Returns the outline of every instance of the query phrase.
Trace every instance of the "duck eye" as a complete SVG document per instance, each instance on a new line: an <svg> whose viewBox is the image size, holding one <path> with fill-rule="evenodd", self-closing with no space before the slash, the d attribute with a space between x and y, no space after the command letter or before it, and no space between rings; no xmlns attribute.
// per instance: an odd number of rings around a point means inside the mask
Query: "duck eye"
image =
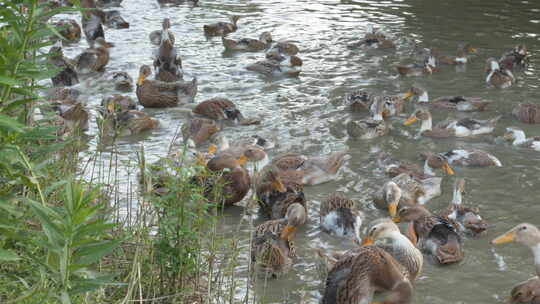
<svg viewBox="0 0 540 304"><path fill-rule="evenodd" d="M521 230L526 230L527 228L528 227L524 226L519 229Z"/></svg>

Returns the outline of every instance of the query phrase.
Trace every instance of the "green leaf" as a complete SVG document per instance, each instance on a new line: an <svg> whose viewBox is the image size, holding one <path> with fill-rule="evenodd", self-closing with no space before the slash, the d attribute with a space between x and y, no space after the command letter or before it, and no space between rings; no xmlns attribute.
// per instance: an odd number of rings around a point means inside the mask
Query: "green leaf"
<svg viewBox="0 0 540 304"><path fill-rule="evenodd" d="M117 248L121 241L119 240L115 240L113 241L106 241L96 242L90 245L87 245L78 250L74 252L73 257L76 258L79 264L85 264L89 265L100 260L104 256L111 252L116 248Z"/></svg>
<svg viewBox="0 0 540 304"><path fill-rule="evenodd" d="M9 77L0 75L0 84L2 84L12 86L17 86L22 85L22 81L21 83L19 80Z"/></svg>
<svg viewBox="0 0 540 304"><path fill-rule="evenodd" d="M23 132L24 125L20 123L14 119L6 115L2 114L0 114L0 128L2 128L7 129L7 130L16 132L21 133Z"/></svg>
<svg viewBox="0 0 540 304"><path fill-rule="evenodd" d="M14 252L3 249L0 248L0 261L15 261L20 260L20 257L15 253Z"/></svg>

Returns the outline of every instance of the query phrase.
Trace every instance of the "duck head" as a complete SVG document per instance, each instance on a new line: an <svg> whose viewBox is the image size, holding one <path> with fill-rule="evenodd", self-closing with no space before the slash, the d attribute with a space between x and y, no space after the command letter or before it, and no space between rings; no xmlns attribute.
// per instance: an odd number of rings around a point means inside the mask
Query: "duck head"
<svg viewBox="0 0 540 304"><path fill-rule="evenodd" d="M531 248L535 248L540 242L540 232L537 227L531 224L527 223L522 223L496 238L491 241L492 244L500 244L512 242L517 242Z"/></svg>
<svg viewBox="0 0 540 304"><path fill-rule="evenodd" d="M397 212L399 203L402 195L402 191L400 187L394 182L390 181L386 184L385 189L385 197L387 204L387 208L389 215L393 218L397 217Z"/></svg>
<svg viewBox="0 0 540 304"><path fill-rule="evenodd" d="M415 205L417 206L407 207L402 207L399 212L397 217L391 218L395 222L410 222L415 221L419 219L424 216L430 215L430 212L424 207L420 205Z"/></svg>
<svg viewBox="0 0 540 304"><path fill-rule="evenodd" d="M307 214L305 208L300 203L294 203L288 206L287 211L285 218L287 219L287 224L282 231L281 235L281 239L286 240L290 239L294 234L297 228L305 223L307 219Z"/></svg>
<svg viewBox="0 0 540 304"><path fill-rule="evenodd" d="M381 219L376 221L368 231L367 236L362 240L362 245L369 245L374 243L375 241L386 238L391 238L396 234L401 234L399 228L392 220L388 219Z"/></svg>
<svg viewBox="0 0 540 304"><path fill-rule="evenodd" d="M138 86L142 85L146 78L152 74L152 72L150 66L146 65L142 65L139 72L139 78L138 76L137 84Z"/></svg>

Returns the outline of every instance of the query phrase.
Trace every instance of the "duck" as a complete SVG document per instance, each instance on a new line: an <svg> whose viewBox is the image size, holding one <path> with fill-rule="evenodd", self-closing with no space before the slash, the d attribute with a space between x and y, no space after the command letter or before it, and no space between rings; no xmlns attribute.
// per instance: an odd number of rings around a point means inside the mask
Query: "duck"
<svg viewBox="0 0 540 304"><path fill-rule="evenodd" d="M155 53L155 58L153 64L156 74L155 79L160 81L173 82L183 80L182 62L181 57L177 54L177 50L169 36L168 25L166 18L164 22L160 37L161 41L159 47Z"/></svg>
<svg viewBox="0 0 540 304"><path fill-rule="evenodd" d="M384 120L384 113L388 110L385 107L385 103L383 99L379 96L377 96L370 107L370 111L373 115L369 118L356 121L350 120L346 125L346 129L348 134L351 138L360 139L373 139L387 134L389 130L389 126Z"/></svg>
<svg viewBox="0 0 540 304"><path fill-rule="evenodd" d="M408 278L403 266L389 253L382 248L375 245L366 245L351 249L340 257L329 271L326 280L321 304L377 303L372 301L374 293L384 291L388 292L382 303L389 304L404 304L412 302L413 288L412 283Z"/></svg>
<svg viewBox="0 0 540 304"><path fill-rule="evenodd" d="M162 32L166 31L169 39L173 46L175 42L175 37L172 31L170 31L171 24L169 18L164 18L162 22L162 29L153 31L149 34L149 39L151 43L152 44L156 46L160 46L162 41Z"/></svg>
<svg viewBox="0 0 540 304"><path fill-rule="evenodd" d="M232 16L229 16L230 23L228 22L219 22L211 24L205 25L204 24L203 28L205 35L210 37L213 36L226 36L226 35L236 31L237 29L237 21L239 20L240 16L234 15L230 15Z"/></svg>
<svg viewBox="0 0 540 304"><path fill-rule="evenodd" d="M65 125L69 130L74 131L84 131L88 130L89 111L86 108L81 102L73 99L66 99L53 102L53 107L62 119Z"/></svg>
<svg viewBox="0 0 540 304"><path fill-rule="evenodd" d="M371 109L369 108L373 102L374 95L367 91L362 89L360 89L351 92L345 95L345 104L349 107L352 112L360 112Z"/></svg>
<svg viewBox="0 0 540 304"><path fill-rule="evenodd" d="M506 243L515 242L522 244L530 248L533 253L535 264L536 277L535 276L524 282L517 284L512 290L511 295L513 303L538 303L540 299L540 230L532 224L528 223L521 223L516 226L507 232L499 236L491 241L491 244L497 245Z"/></svg>
<svg viewBox="0 0 540 304"><path fill-rule="evenodd" d="M246 167L251 176L254 176L258 170L262 169L269 163L269 159L267 154L263 148L257 145L252 144L240 143L236 143L232 146L226 145L216 145L212 143L210 146L214 146L213 150L215 150L214 154L217 156L227 155L238 158L240 155L244 155L246 158ZM212 136L210 140L215 141L217 137L221 137L221 134L215 134L218 136Z"/></svg>
<svg viewBox="0 0 540 304"><path fill-rule="evenodd" d="M277 278L288 272L292 263L292 258L296 257L296 252L294 240L294 236L297 228L303 225L307 219L307 213L305 207L298 203L295 203L288 206L285 218L267 221L257 226L253 234L253 246L251 252L251 263L255 264L258 270L273 278Z"/></svg>
<svg viewBox="0 0 540 304"><path fill-rule="evenodd" d="M140 69L137 84L136 93L140 104L146 107L158 108L171 107L181 104L191 103L196 95L198 86L197 79L195 76L191 82L180 81L174 82L165 82L157 80L150 80L146 78L152 74L151 68L147 65L143 65Z"/></svg>
<svg viewBox="0 0 540 304"><path fill-rule="evenodd" d="M276 61L281 62L287 59L290 59L291 56L296 56L299 52L299 47L292 41L282 40L277 42L267 51L265 55L266 59L272 60Z"/></svg>
<svg viewBox="0 0 540 304"><path fill-rule="evenodd" d="M133 79L127 72L121 71L118 72L114 72L112 76L112 82L113 80L115 90L123 92L131 92L133 88Z"/></svg>
<svg viewBox="0 0 540 304"><path fill-rule="evenodd" d="M303 63L302 59L295 55L289 57L285 64L279 61L271 59L262 60L251 64L246 67L247 70L256 72L261 74L267 77L278 77L283 76L298 77L301 72L301 67Z"/></svg>
<svg viewBox="0 0 540 304"><path fill-rule="evenodd" d="M485 167L489 166L502 167L501 161L494 155L483 150L478 149L456 148L443 153L440 153L439 156L446 160L448 164L455 166L472 167ZM436 153L426 152L420 152L419 155L421 159L425 159L428 157L432 157Z"/></svg>
<svg viewBox="0 0 540 304"><path fill-rule="evenodd" d="M95 48L89 48L79 55L74 59L76 68L79 73L102 72L108 63L110 57L108 49L112 47L112 45L108 43L102 38L98 37L94 42L99 46Z"/></svg>
<svg viewBox="0 0 540 304"><path fill-rule="evenodd" d="M536 124L540 123L540 106L534 104L520 103L514 107L512 111L512 115L519 121L523 123L532 124Z"/></svg>
<svg viewBox="0 0 540 304"><path fill-rule="evenodd" d="M182 129L181 129L184 141L186 143L191 146L195 147L199 147L210 139L212 135L213 135L220 131L220 127L218 125L215 120L205 118L197 117L192 118L182 125Z"/></svg>
<svg viewBox="0 0 540 304"><path fill-rule="evenodd" d="M245 118L234 103L230 100L225 98L219 97L214 97L201 102L194 107L192 111L196 114L218 121L223 121L225 120L232 121L241 125L247 125L260 124L260 120L255 119L251 118Z"/></svg>
<svg viewBox="0 0 540 304"><path fill-rule="evenodd" d="M66 59L63 55L63 51L61 47L57 45L52 47L49 52L48 62L56 67L61 70L55 75L51 79L54 87L63 86L71 86L75 85L79 83L78 75L75 67L70 60Z"/></svg>
<svg viewBox="0 0 540 304"><path fill-rule="evenodd" d="M412 86L405 94L404 99L408 99L412 97L416 97L418 103L427 106L434 108L441 108L454 110L464 112L480 111L484 111L486 107L493 103L493 100L488 100L478 97L452 96L442 96L430 101L429 96L427 90L424 89L417 86Z"/></svg>
<svg viewBox="0 0 540 304"><path fill-rule="evenodd" d="M155 129L159 127L159 121L150 117L149 115L141 111L135 110L126 110L110 112L107 108L103 117L103 121L100 127L103 135L114 134L120 136L127 136L141 133L150 130Z"/></svg>
<svg viewBox="0 0 540 304"><path fill-rule="evenodd" d="M435 176L435 172L434 169L442 169L447 175L454 175L454 171L451 167L448 160L443 155L432 153L423 157L424 163L423 167L415 163L408 161L395 159L388 153L383 152L378 157L378 162L383 168L387 176L394 177L402 173L405 173L417 180L424 180Z"/></svg>
<svg viewBox="0 0 540 304"><path fill-rule="evenodd" d="M244 38L239 40L228 39L222 36L222 43L226 51L259 51L264 50L268 48L272 42L272 36L270 32L265 31L260 34L259 39L248 38Z"/></svg>
<svg viewBox="0 0 540 304"><path fill-rule="evenodd" d="M211 187L207 188L205 192L207 196L213 198L212 200L219 201L219 206L228 207L242 200L246 196L250 189L251 185L251 179L247 170L243 167L247 159L243 154L238 158L233 158L228 155L218 156L217 155L208 161L207 166L208 170L215 172L222 172L217 182L221 185L219 194L214 193ZM219 195L219 199L215 199L214 195Z"/></svg>
<svg viewBox="0 0 540 304"><path fill-rule="evenodd" d="M65 100L67 99L76 101L80 97L81 93L78 89L75 89L71 87L52 87L46 91L46 100L51 101Z"/></svg>
<svg viewBox="0 0 540 304"><path fill-rule="evenodd" d="M331 235L350 239L357 243L360 242L359 236L362 223L364 217L363 213L356 209L356 202L339 193L333 193L321 203L319 212L321 229Z"/></svg>
<svg viewBox="0 0 540 304"><path fill-rule="evenodd" d="M76 43L80 41L81 37L81 28L75 20L71 19L60 19L60 20L53 22L53 26L57 29L58 33L63 37L63 43Z"/></svg>
<svg viewBox="0 0 540 304"><path fill-rule="evenodd" d="M397 65L396 68L398 72L401 76L417 76L430 75L434 72L438 71L435 57L429 56L424 62L423 64L415 64Z"/></svg>
<svg viewBox="0 0 540 304"><path fill-rule="evenodd" d="M96 7L94 0L81 0L81 7L85 9L82 13L82 26L85 36L90 48L92 48L97 38L101 38L105 39L104 31L102 24L105 24L106 20L106 16L104 12Z"/></svg>
<svg viewBox="0 0 540 304"><path fill-rule="evenodd" d="M505 69L509 70L513 70L515 67L519 67L523 68L527 66L529 62L529 54L526 45L522 44L518 44L510 51L504 54L499 60L499 65Z"/></svg>
<svg viewBox="0 0 540 304"><path fill-rule="evenodd" d="M433 214L424 207L420 205L409 207L404 207L399 211L398 216L393 218L394 222L409 222L408 235L412 242L421 250L433 256L438 263L442 265L456 263L462 261L464 257L463 244L463 240L458 231L457 224L450 220L441 216Z"/></svg>
<svg viewBox="0 0 540 304"><path fill-rule="evenodd" d="M499 88L507 88L513 85L515 78L513 74L510 70L505 68L501 68L499 64L495 58L491 57L486 60L486 65L485 69L486 75L485 81L487 85Z"/></svg>
<svg viewBox="0 0 540 304"><path fill-rule="evenodd" d="M130 97L125 95L117 94L113 94L102 99L101 106L105 109L112 113L113 112L120 112L130 110L136 110L137 106L134 100Z"/></svg>
<svg viewBox="0 0 540 304"><path fill-rule="evenodd" d="M453 137L465 137L491 133L495 128L497 121L502 117L500 116L487 120L479 120L468 118L457 120L453 120L451 119L441 123L433 127L431 114L428 108L423 106L418 106L411 116L404 122L404 125L409 125L419 120L422 122L419 133L421 136L438 138Z"/></svg>
<svg viewBox="0 0 540 304"><path fill-rule="evenodd" d="M457 48L456 56L439 55L437 50L432 49L431 53L435 55L438 63L441 64L455 65L459 65L468 63L470 54L477 54L477 49L473 47L467 43L460 43Z"/></svg>
<svg viewBox="0 0 540 304"><path fill-rule="evenodd" d="M347 150L341 150L324 155L316 156L308 156L296 153L287 153L276 156L270 162L280 170L285 171L293 171L302 185L316 185L335 180L340 169L343 165L350 157Z"/></svg>
<svg viewBox="0 0 540 304"><path fill-rule="evenodd" d="M97 6L102 7L120 7L123 0L97 0L96 3Z"/></svg>
<svg viewBox="0 0 540 304"><path fill-rule="evenodd" d="M522 146L526 147L531 148L537 151L540 151L540 137L537 136L529 138L526 137L524 131L516 127L507 127L505 133L503 137L507 140L512 141L512 145L517 146Z"/></svg>
<svg viewBox="0 0 540 304"><path fill-rule="evenodd" d="M411 283L412 285L422 272L423 264L423 256L420 250L416 249L416 244L412 242L409 238L401 233L399 228L390 218L381 218L383 219L378 219L373 222L361 244L364 246L374 244L392 255L404 268L404 273ZM380 242L384 240L387 242Z"/></svg>
<svg viewBox="0 0 540 304"><path fill-rule="evenodd" d="M457 178L454 184L453 197L449 205L440 215L453 221L458 224L458 231L461 233L468 233L473 235L477 235L485 231L488 226L487 222L481 217L477 208L472 208L464 207L462 201L463 194L465 193L465 179L461 178Z"/></svg>
<svg viewBox="0 0 540 304"><path fill-rule="evenodd" d="M130 27L130 24L121 16L119 11L117 10L110 10L105 12L105 25L108 27L116 29L125 29Z"/></svg>
<svg viewBox="0 0 540 304"><path fill-rule="evenodd" d="M272 164L268 164L257 174L255 182L255 190L260 213L272 219L279 219L285 217L288 206L295 203L299 203L307 209L307 203L304 195L303 186L297 173L292 170L281 170Z"/></svg>
<svg viewBox="0 0 540 304"><path fill-rule="evenodd" d="M396 47L393 41L389 40L386 35L379 31L370 23L367 27L366 32L363 38L358 42L352 44L348 47L350 48L365 47L369 47L383 49L388 49Z"/></svg>

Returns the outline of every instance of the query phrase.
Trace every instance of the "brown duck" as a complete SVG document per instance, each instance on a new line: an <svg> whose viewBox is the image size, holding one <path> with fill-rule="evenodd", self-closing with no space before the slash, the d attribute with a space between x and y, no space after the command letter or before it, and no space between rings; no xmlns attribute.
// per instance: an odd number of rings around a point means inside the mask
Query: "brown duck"
<svg viewBox="0 0 540 304"><path fill-rule="evenodd" d="M183 124L182 129L182 133L184 142L193 147L198 147L206 142L213 135L221 130L218 125L215 121L210 119L196 117L191 119L187 122Z"/></svg>
<svg viewBox="0 0 540 304"><path fill-rule="evenodd" d="M372 301L374 293L384 291L389 292L382 303L386 304L403 304L410 303L412 299L413 289L412 284L405 274L404 267L390 254L382 248L375 245L366 245L350 250L341 257L330 270L327 277L321 303L326 304L377 303Z"/></svg>
<svg viewBox="0 0 540 304"><path fill-rule="evenodd" d="M96 48L92 48L86 49L83 53L79 55L74 59L77 70L81 73L99 72L103 71L105 67L108 63L110 58L108 48L112 47L112 45L106 42L103 38L100 37L95 40L95 43L99 46Z"/></svg>
<svg viewBox="0 0 540 304"><path fill-rule="evenodd" d="M512 70L516 67L522 68L527 66L529 62L529 54L527 48L524 44L520 44L515 46L513 50L504 54L499 61L500 66L505 69Z"/></svg>
<svg viewBox="0 0 540 304"><path fill-rule="evenodd" d="M279 277L287 272L292 264L292 258L296 256L296 250L294 240L295 231L307 221L307 214L305 208L301 204L293 203L287 209L286 218L267 221L256 227L253 236L253 245L251 253L251 262L254 263L258 270L275 278Z"/></svg>
<svg viewBox="0 0 540 304"><path fill-rule="evenodd" d="M164 22L160 37L160 44L155 56L153 64L156 74L155 79L160 81L171 82L183 80L182 61L174 45L174 41L170 38L169 33L167 19L165 19Z"/></svg>
<svg viewBox="0 0 540 304"><path fill-rule="evenodd" d="M442 96L429 101L428 91L417 86L413 86L406 92L404 98L407 99L415 96L418 103L433 108L439 108L450 109L464 112L479 111L484 111L487 106L493 103L493 101L484 99L479 97L451 96Z"/></svg>
<svg viewBox="0 0 540 304"><path fill-rule="evenodd" d="M259 39L248 38L244 38L239 40L228 39L222 36L222 41L224 48L228 51L260 51L268 48L272 41L272 37L270 32L264 32L260 34Z"/></svg>
<svg viewBox="0 0 540 304"><path fill-rule="evenodd" d="M174 45L175 41L175 37L172 31L170 31L171 24L170 23L170 19L168 18L164 18L162 24L162 29L153 31L149 34L149 39L152 44L158 46L160 46L162 41L162 32L166 31L169 39L172 44Z"/></svg>
<svg viewBox="0 0 540 304"><path fill-rule="evenodd" d="M477 49L473 47L469 44L459 44L455 55L440 55L436 49L432 49L431 52L436 57L438 64L458 65L465 64L469 61L470 54L477 54Z"/></svg>
<svg viewBox="0 0 540 304"><path fill-rule="evenodd" d="M237 22L240 17L241 16L231 15L233 16L229 16L230 22L231 23L225 22L219 22L211 24L205 25L203 26L204 32L206 36L224 36L237 30Z"/></svg>
<svg viewBox="0 0 540 304"><path fill-rule="evenodd" d="M487 75L485 81L487 85L499 88L507 88L513 85L515 81L514 76L510 69L505 68L501 68L499 64L496 59L491 57L486 60L486 64L485 71Z"/></svg>
<svg viewBox="0 0 540 304"><path fill-rule="evenodd" d="M435 57L429 56L424 62L423 64L415 64L397 65L396 68L398 72L401 76L417 76L430 75L433 73L438 71Z"/></svg>
<svg viewBox="0 0 540 304"><path fill-rule="evenodd" d="M431 214L425 207L418 205L411 207L405 207L400 210L397 217L393 217L395 222L409 222L408 236L414 244L415 242L418 248L434 257L439 264L447 264L459 262L464 258L463 245L463 240L458 232L458 228L456 223L448 219L441 216Z"/></svg>
<svg viewBox="0 0 540 304"><path fill-rule="evenodd" d="M152 74L151 68L144 64L140 69L136 92L140 104L146 107L160 108L169 107L192 102L197 92L197 79L195 76L191 82L178 81L176 82L165 82L157 80L150 80L146 78Z"/></svg>
<svg viewBox="0 0 540 304"><path fill-rule="evenodd" d="M96 7L94 0L81 0L81 7L85 9L85 10L81 12L82 16L82 28L88 43L92 49L97 38L101 38L105 39L103 28L102 24L105 24L106 20L106 16L104 12Z"/></svg>
<svg viewBox="0 0 540 304"><path fill-rule="evenodd" d="M55 46L50 49L49 53L48 62L56 67L61 70L54 76L51 78L53 86L72 86L79 83L78 75L75 67L70 61L63 56L63 52L61 46Z"/></svg>
<svg viewBox="0 0 540 304"><path fill-rule="evenodd" d="M214 193L211 185L206 191L206 195L214 200L220 206L230 206L240 201L245 197L249 190L251 185L251 180L248 172L243 166L247 160L243 155L237 159L233 158L228 155L213 157L207 164L208 170L215 172L221 172L221 175L216 182L224 186L220 189L219 194Z"/></svg>
<svg viewBox="0 0 540 304"><path fill-rule="evenodd" d="M512 111L512 115L518 120L523 123L532 124L536 124L540 123L540 108L537 104L533 104L519 103Z"/></svg>
<svg viewBox="0 0 540 304"><path fill-rule="evenodd" d="M112 80L114 84L115 90L125 92L131 92L133 88L133 80L130 75L126 72L120 71L122 72L117 72L113 73Z"/></svg>
<svg viewBox="0 0 540 304"><path fill-rule="evenodd" d="M362 224L362 220L363 214L357 209L355 201L352 200L339 193L335 193L331 195L321 203L319 212L320 220L320 226L323 231L335 236L349 238L355 242L359 242L360 228Z"/></svg>
<svg viewBox="0 0 540 304"><path fill-rule="evenodd" d="M200 103L193 109L193 113L218 121L227 120L237 122L242 125L246 125L259 124L261 121L254 119L248 119L243 116L234 103L230 100L225 98L216 97L204 101Z"/></svg>
<svg viewBox="0 0 540 304"><path fill-rule="evenodd" d="M81 40L81 28L75 20L71 19L61 19L53 23L59 34L64 38L63 42L68 43L75 43Z"/></svg>

